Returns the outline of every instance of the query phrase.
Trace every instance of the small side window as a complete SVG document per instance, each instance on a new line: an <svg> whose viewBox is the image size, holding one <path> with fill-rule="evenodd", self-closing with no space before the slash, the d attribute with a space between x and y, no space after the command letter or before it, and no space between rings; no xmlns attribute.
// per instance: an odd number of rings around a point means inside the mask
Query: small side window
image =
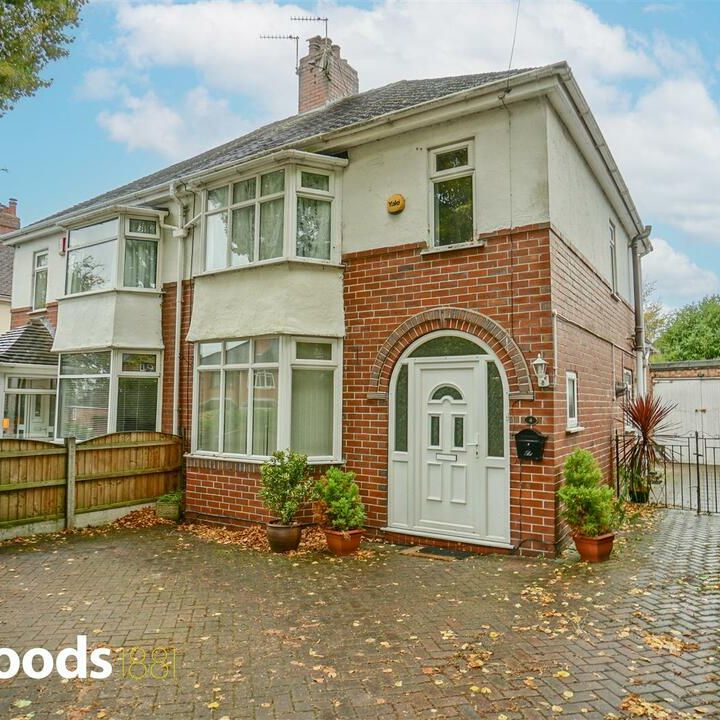
<svg viewBox="0 0 720 720"><path fill-rule="evenodd" d="M48 251L36 252L34 259L33 284L33 311L46 308L47 296L48 264Z"/></svg>
<svg viewBox="0 0 720 720"><path fill-rule="evenodd" d="M574 372L566 372L566 379L567 413L567 429L573 429L579 427L578 414L578 389L577 374Z"/></svg>

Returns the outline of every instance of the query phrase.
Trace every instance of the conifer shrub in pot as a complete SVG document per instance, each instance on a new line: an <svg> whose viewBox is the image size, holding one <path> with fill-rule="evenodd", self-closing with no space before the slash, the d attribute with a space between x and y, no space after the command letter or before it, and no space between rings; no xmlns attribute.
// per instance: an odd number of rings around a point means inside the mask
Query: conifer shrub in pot
<svg viewBox="0 0 720 720"><path fill-rule="evenodd" d="M268 541L273 552L284 552L297 549L301 538L301 525L295 521L295 517L302 505L308 498L312 489L312 481L306 455L296 453L289 450L274 452L269 460L261 466L261 482L260 497L266 507L277 518L267 523L267 533Z"/></svg>
<svg viewBox="0 0 720 720"><path fill-rule="evenodd" d="M336 555L347 555L356 551L362 538L365 518L365 510L355 478L355 473L346 471L333 467L315 484L315 498L319 501L324 518L323 529L329 549Z"/></svg>
<svg viewBox="0 0 720 720"><path fill-rule="evenodd" d="M620 503L616 498L612 489L603 482L602 473L593 455L587 450L578 449L569 455L565 462L564 471L565 484L558 490L558 496L562 504L560 511L561 517L571 529L574 542L583 562L601 562L607 560L611 554L615 535L613 530L620 523L622 512Z"/></svg>

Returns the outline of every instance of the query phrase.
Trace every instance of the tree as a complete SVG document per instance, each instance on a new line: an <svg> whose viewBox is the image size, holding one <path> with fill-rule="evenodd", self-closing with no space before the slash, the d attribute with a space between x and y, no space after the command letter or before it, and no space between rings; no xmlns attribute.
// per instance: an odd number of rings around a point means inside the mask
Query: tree
<svg viewBox="0 0 720 720"><path fill-rule="evenodd" d="M655 293L656 289L654 283L645 283L643 289L643 293L642 300L643 304L646 341L654 345L666 326L668 321L668 317L661 303L655 299Z"/></svg>
<svg viewBox="0 0 720 720"><path fill-rule="evenodd" d="M51 80L39 77L47 63L67 55L68 51L65 46L74 39L66 31L78 25L80 10L87 0L0 0L0 117L10 110L20 98L33 95L39 88L50 86Z"/></svg>
<svg viewBox="0 0 720 720"><path fill-rule="evenodd" d="M689 304L672 314L665 329L658 339L656 344L661 354L661 361L713 359L720 358L720 295L712 295L704 298L697 303Z"/></svg>

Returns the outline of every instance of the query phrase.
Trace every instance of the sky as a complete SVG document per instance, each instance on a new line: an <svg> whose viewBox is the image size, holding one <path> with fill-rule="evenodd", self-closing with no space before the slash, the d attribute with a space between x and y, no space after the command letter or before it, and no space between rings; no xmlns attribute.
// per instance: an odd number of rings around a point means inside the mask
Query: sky
<svg viewBox="0 0 720 720"><path fill-rule="evenodd" d="M299 34L304 55L306 39L323 31L322 23L290 21L294 15L329 17L329 34L359 73L361 91L406 78L434 77L506 69L510 59L518 0L379 0L375 2L251 2L247 0L90 0L68 57L49 66L44 75L53 79L53 85L22 101L0 120L0 182L0 203L16 197L23 225L238 136L266 122L295 113L297 97L293 41L260 39L259 34ZM720 290L720 42L720 1L636 1L520 0L512 67L535 66L568 60L626 181L644 222L652 225L654 252L645 259L645 279L654 283L657 297L669 311Z"/></svg>

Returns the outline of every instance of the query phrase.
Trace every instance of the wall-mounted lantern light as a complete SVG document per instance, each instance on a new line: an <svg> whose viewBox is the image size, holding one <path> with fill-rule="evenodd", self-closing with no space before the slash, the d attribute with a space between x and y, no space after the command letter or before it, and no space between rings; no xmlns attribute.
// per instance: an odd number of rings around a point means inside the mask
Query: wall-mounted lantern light
<svg viewBox="0 0 720 720"><path fill-rule="evenodd" d="M550 386L550 379L547 373L547 361L543 358L540 352L537 357L532 363L533 369L536 375L539 387L544 388Z"/></svg>

